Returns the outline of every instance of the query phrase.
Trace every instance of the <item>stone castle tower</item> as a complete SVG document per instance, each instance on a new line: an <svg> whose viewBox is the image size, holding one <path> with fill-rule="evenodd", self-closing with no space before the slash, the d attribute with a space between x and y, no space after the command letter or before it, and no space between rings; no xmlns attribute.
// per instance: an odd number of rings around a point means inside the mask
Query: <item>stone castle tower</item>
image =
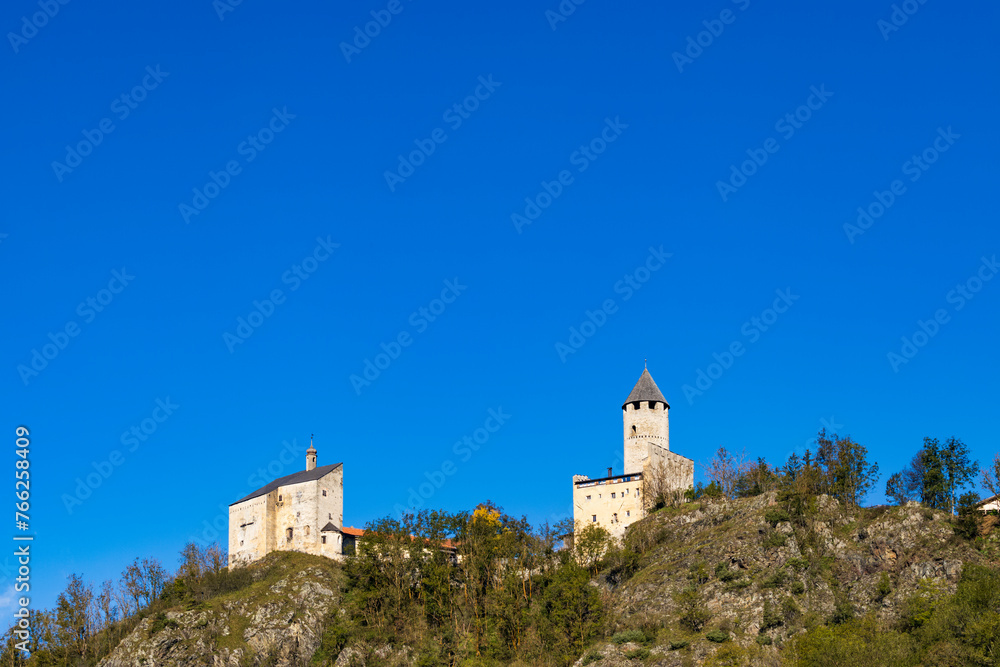
<svg viewBox="0 0 1000 667"><path fill-rule="evenodd" d="M624 473L641 473L645 462L649 459L653 447L658 447L669 452L669 405L646 368L622 407L624 430Z"/></svg>
<svg viewBox="0 0 1000 667"><path fill-rule="evenodd" d="M607 476L594 479L580 475L573 476L574 518L577 532L588 524L595 523L604 527L615 537L621 539L627 527L644 516L649 505L645 494L667 491L684 491L693 486L693 460L670 451L669 434L669 405L646 368L621 407L623 416L624 472L615 476L610 468Z"/></svg>

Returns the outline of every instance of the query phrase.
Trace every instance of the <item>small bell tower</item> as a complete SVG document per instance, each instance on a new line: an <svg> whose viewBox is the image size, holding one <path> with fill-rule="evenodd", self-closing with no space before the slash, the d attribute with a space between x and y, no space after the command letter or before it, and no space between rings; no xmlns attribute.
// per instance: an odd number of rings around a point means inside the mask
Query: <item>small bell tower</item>
<svg viewBox="0 0 1000 667"><path fill-rule="evenodd" d="M311 434L310 441L310 445L306 453L306 471L310 471L316 468L317 460L317 450L313 446L313 434Z"/></svg>

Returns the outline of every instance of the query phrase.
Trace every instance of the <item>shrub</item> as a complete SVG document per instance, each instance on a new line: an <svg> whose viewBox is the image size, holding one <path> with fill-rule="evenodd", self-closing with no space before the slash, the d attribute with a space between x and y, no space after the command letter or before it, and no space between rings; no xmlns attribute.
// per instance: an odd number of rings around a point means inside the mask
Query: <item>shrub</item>
<svg viewBox="0 0 1000 667"><path fill-rule="evenodd" d="M786 597L782 603L782 616L785 622L789 623L801 615L801 609L792 597Z"/></svg>
<svg viewBox="0 0 1000 667"><path fill-rule="evenodd" d="M647 658L650 654L650 650L644 647L640 647L633 650L627 651L624 653L625 657L631 660Z"/></svg>
<svg viewBox="0 0 1000 667"><path fill-rule="evenodd" d="M678 620L682 626L694 632L700 631L711 617L711 612L706 608L698 591L693 587L682 590L674 596L674 600L678 607Z"/></svg>
<svg viewBox="0 0 1000 667"><path fill-rule="evenodd" d="M766 635L757 635L756 642L761 645L766 646L772 645L773 641L771 637Z"/></svg>
<svg viewBox="0 0 1000 667"><path fill-rule="evenodd" d="M762 619L759 631L762 634L771 628L781 626L784 622L781 615L775 611L769 600L765 600Z"/></svg>
<svg viewBox="0 0 1000 667"><path fill-rule="evenodd" d="M777 524L777 523L789 521L790 517L787 511L780 509L769 509L765 512L764 519L774 528Z"/></svg>
<svg viewBox="0 0 1000 667"><path fill-rule="evenodd" d="M689 646L690 642L686 640L675 640L669 642L669 646L670 650L678 650L683 649Z"/></svg>
<svg viewBox="0 0 1000 667"><path fill-rule="evenodd" d="M630 642L639 643L645 643L650 641L646 634L641 630L632 629L620 632L614 634L611 640L614 644L619 645Z"/></svg>
<svg viewBox="0 0 1000 667"><path fill-rule="evenodd" d="M800 595L805 592L805 585L801 580L796 580L791 582L789 589L794 595Z"/></svg>
<svg viewBox="0 0 1000 667"><path fill-rule="evenodd" d="M839 625L847 622L853 619L855 615L855 611L853 606L849 600L845 598L839 598L835 604L835 609L830 618L831 625Z"/></svg>
<svg viewBox="0 0 1000 667"><path fill-rule="evenodd" d="M739 578L740 575L738 571L734 571L730 569L729 564L725 561L720 561L715 568L715 573L718 579L723 582L729 582Z"/></svg>
<svg viewBox="0 0 1000 667"><path fill-rule="evenodd" d="M766 548L776 548L785 546L787 541L786 536L782 533L775 531L767 535L763 542L763 546Z"/></svg>
<svg viewBox="0 0 1000 667"><path fill-rule="evenodd" d="M880 602L891 593L891 583L887 572L883 572L875 589L875 597L876 601Z"/></svg>
<svg viewBox="0 0 1000 667"><path fill-rule="evenodd" d="M582 663L584 666L603 659L603 655L596 650L592 650L584 656Z"/></svg>
<svg viewBox="0 0 1000 667"><path fill-rule="evenodd" d="M726 585L724 590L728 592L737 591L744 589L752 585L752 583L750 580L742 579L731 582Z"/></svg>
<svg viewBox="0 0 1000 667"><path fill-rule="evenodd" d="M796 557L795 558L791 558L786 561L786 565L800 572L805 571L809 566L809 562L806 558Z"/></svg>
<svg viewBox="0 0 1000 667"><path fill-rule="evenodd" d="M761 588L779 588L785 583L786 575L783 570L779 569L771 576L761 582Z"/></svg>
<svg viewBox="0 0 1000 667"><path fill-rule="evenodd" d="M703 561L699 561L692 564L689 569L690 573L689 578L693 580L697 584L705 584L709 579L709 575L706 563Z"/></svg>
<svg viewBox="0 0 1000 667"><path fill-rule="evenodd" d="M729 635L721 630L713 630L706 635L706 639L712 642L717 643L724 643L729 639Z"/></svg>

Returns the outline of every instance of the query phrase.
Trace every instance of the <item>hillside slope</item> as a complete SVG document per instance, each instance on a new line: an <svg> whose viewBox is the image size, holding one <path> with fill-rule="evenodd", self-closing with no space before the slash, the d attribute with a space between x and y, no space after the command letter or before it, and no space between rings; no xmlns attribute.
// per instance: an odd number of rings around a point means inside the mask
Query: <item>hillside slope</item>
<svg viewBox="0 0 1000 667"><path fill-rule="evenodd" d="M148 617L101 663L102 667L152 667L162 665L214 665L218 666L275 665L298 665L307 663L319 645L324 619L340 602L342 574L339 565L325 558L290 552L275 552L249 567L259 579L245 589L214 598L205 603L174 608L152 617Z"/></svg>
<svg viewBox="0 0 1000 667"><path fill-rule="evenodd" d="M701 664L718 651L721 664L779 664L778 647L806 628L872 613L880 620L894 621L912 596L939 597L953 592L965 565L983 563L983 556L955 534L947 514L922 508L916 502L903 507L845 509L834 499L820 495L795 514L777 503L774 492L743 500L690 504L652 514L639 528L650 545L634 575L608 593L619 630L645 629L644 642L628 642L628 631L616 636L622 644L608 643L589 653L576 664L611 665L648 650L647 664L668 665Z"/></svg>

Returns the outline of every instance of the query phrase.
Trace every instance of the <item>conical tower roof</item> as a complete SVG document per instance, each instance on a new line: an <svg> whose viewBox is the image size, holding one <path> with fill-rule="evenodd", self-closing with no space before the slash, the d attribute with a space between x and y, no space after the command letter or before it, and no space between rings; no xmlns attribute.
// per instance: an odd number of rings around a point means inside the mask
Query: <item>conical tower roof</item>
<svg viewBox="0 0 1000 667"><path fill-rule="evenodd" d="M669 409L669 404L657 386L647 369L645 369L623 405L623 410L627 404L643 401L654 402L663 402Z"/></svg>

